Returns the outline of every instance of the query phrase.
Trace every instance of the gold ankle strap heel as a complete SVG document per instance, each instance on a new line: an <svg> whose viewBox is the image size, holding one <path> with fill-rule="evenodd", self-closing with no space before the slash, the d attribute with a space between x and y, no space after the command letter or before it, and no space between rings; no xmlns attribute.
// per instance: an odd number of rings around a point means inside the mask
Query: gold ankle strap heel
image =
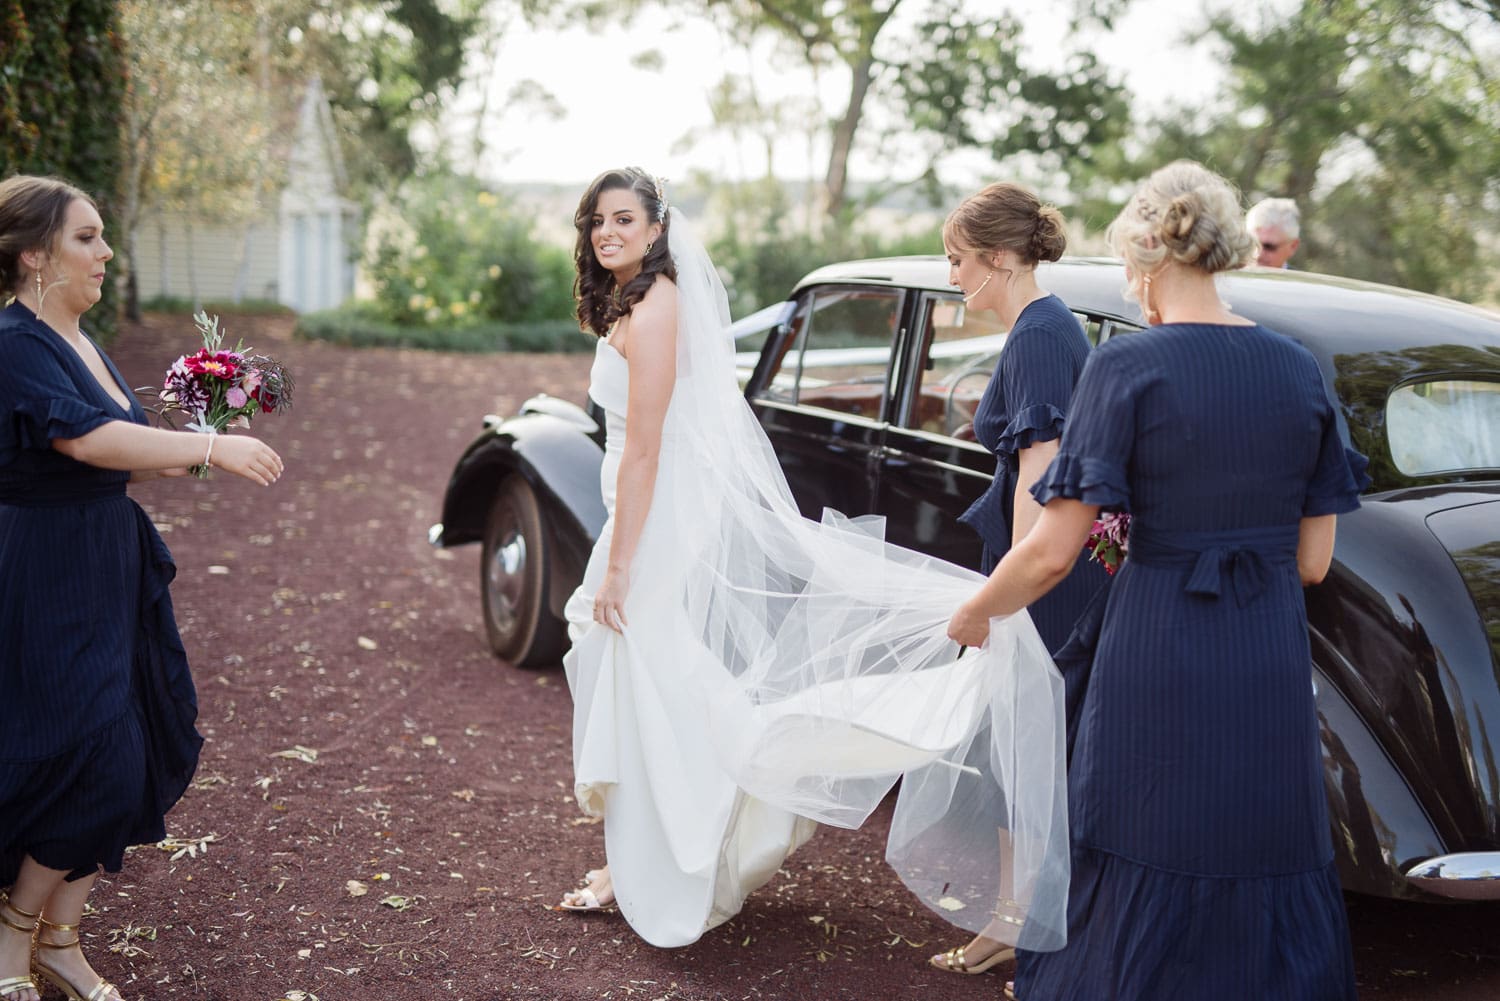
<svg viewBox="0 0 1500 1001"><path fill-rule="evenodd" d="M14 931L26 935L34 941L41 913L27 911L14 904L8 893L0 892L0 922ZM26 975L0 979L0 1001L16 998L29 991L40 994L40 988L30 973ZM30 925L18 923L11 915L30 920Z"/></svg>
<svg viewBox="0 0 1500 1001"><path fill-rule="evenodd" d="M54 923L41 916L39 923L41 928L53 934L71 935L70 940L62 942L48 941L40 934L36 940L37 953L34 963L36 971L46 981L61 990L70 1001L110 1001L111 997L118 998L119 994L114 985L102 978L86 994L81 992L57 971L41 960L41 950L62 950L80 946L79 924Z"/></svg>

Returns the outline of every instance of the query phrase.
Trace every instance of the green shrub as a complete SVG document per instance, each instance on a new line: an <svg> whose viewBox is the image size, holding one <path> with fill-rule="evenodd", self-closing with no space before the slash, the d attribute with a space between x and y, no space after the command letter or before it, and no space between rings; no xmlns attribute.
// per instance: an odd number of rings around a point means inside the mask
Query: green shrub
<svg viewBox="0 0 1500 1001"><path fill-rule="evenodd" d="M295 333L299 337L355 347L406 347L459 352L581 352L593 350L595 339L579 330L576 320L539 320L509 323L492 322L444 325L417 325L393 323L366 306L304 314L299 317Z"/></svg>
<svg viewBox="0 0 1500 1001"><path fill-rule="evenodd" d="M181 297L161 295L142 302L140 307L145 311L173 314L192 315L200 309L211 315L240 314L249 315L268 315L287 314L293 311L289 307L273 300L253 299L243 299L237 302L210 300L195 307L191 299Z"/></svg>
<svg viewBox="0 0 1500 1001"><path fill-rule="evenodd" d="M367 265L375 291L374 309L386 320L409 327L449 327L481 322L524 323L563 319L574 315L572 288L574 273L570 254L564 249L540 243L532 236L530 221L515 214L504 200L474 179L441 172L407 180L375 227L374 248Z"/></svg>

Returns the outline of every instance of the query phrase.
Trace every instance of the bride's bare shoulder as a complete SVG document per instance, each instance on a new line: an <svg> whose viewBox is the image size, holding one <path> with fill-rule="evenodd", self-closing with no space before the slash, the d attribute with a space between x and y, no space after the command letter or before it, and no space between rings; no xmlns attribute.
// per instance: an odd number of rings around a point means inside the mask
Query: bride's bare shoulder
<svg viewBox="0 0 1500 1001"><path fill-rule="evenodd" d="M662 324L675 324L677 309L676 285L664 275L657 275L653 284L642 299L633 308L632 315L638 326L655 327Z"/></svg>

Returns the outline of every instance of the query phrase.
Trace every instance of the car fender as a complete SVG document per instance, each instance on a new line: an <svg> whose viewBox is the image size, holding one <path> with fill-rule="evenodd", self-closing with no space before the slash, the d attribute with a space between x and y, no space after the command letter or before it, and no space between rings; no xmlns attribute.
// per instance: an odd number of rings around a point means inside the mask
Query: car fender
<svg viewBox="0 0 1500 1001"><path fill-rule="evenodd" d="M469 445L455 467L444 495L442 526L433 541L444 547L482 541L489 509L500 483L513 472L524 476L534 490L545 515L555 557L547 606L559 616L568 597L581 581L588 554L599 537L607 517L599 482L604 451L573 415L523 410L522 414L493 423Z"/></svg>
<svg viewBox="0 0 1500 1001"><path fill-rule="evenodd" d="M1329 653L1317 660L1400 772L1413 783L1415 794L1449 850L1497 846L1494 754L1489 735L1500 732L1500 696L1495 683L1495 667L1483 623L1451 558L1425 524L1431 509L1452 503L1450 493L1426 495L1406 491L1363 498L1360 510L1340 517L1333 566L1324 582L1306 591L1310 627Z"/></svg>
<svg viewBox="0 0 1500 1001"><path fill-rule="evenodd" d="M1314 693L1334 854L1344 888L1385 897L1427 898L1403 876L1409 863L1443 854L1443 843L1416 796L1363 720L1329 679L1330 671L1323 666L1341 659L1317 631L1312 632Z"/></svg>

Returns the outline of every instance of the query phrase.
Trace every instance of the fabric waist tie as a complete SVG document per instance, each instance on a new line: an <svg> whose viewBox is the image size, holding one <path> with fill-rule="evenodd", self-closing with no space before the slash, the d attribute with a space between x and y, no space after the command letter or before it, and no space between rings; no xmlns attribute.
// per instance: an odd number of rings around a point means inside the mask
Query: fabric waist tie
<svg viewBox="0 0 1500 1001"><path fill-rule="evenodd" d="M1189 568L1190 572L1184 587L1185 592L1217 599L1227 590L1232 592L1241 607L1255 600L1268 586L1274 568L1295 566L1300 528L1296 523L1222 532L1156 532L1147 527L1131 524L1127 559L1145 566Z"/></svg>

